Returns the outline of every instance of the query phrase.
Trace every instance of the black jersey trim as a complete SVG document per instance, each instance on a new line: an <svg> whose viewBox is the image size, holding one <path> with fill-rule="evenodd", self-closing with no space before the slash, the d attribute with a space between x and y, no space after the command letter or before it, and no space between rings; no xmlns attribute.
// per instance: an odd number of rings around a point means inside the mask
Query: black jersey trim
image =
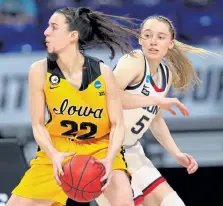
<svg viewBox="0 0 223 206"><path fill-rule="evenodd" d="M132 85L127 86L125 90L132 90L136 89L141 86L145 78L147 70L146 59L144 55L143 54L145 62L144 67L144 73L143 77L140 82L135 85L133 85L131 86Z"/></svg>
<svg viewBox="0 0 223 206"><path fill-rule="evenodd" d="M83 70L82 81L79 91L83 91L84 90L95 80L101 75L100 64L101 61L103 64L103 61L94 57L84 55L84 61ZM63 74L56 61L53 61L49 59L47 59L47 72L53 75L50 76L56 76L59 78L66 80L66 79Z"/></svg>

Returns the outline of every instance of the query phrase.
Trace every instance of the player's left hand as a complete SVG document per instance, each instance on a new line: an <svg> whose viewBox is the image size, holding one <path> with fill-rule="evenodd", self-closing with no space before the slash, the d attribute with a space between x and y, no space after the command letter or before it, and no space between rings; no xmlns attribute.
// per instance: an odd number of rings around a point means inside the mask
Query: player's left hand
<svg viewBox="0 0 223 206"><path fill-rule="evenodd" d="M198 164L194 158L194 157L188 154L180 152L181 153L178 153L175 157L176 161L187 169L188 174L192 174L196 172L198 168Z"/></svg>
<svg viewBox="0 0 223 206"><path fill-rule="evenodd" d="M111 180L112 165L112 161L106 158L105 159L99 160L97 160L97 162L103 164L105 168L105 174L101 179L102 184L104 181L105 183L101 190L104 191L108 186Z"/></svg>

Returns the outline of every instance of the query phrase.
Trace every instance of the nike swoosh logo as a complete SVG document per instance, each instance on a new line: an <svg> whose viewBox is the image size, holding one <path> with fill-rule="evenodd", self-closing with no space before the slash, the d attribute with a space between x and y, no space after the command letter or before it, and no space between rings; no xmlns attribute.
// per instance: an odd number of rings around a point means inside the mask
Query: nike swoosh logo
<svg viewBox="0 0 223 206"><path fill-rule="evenodd" d="M50 89L54 89L59 87L50 87Z"/></svg>

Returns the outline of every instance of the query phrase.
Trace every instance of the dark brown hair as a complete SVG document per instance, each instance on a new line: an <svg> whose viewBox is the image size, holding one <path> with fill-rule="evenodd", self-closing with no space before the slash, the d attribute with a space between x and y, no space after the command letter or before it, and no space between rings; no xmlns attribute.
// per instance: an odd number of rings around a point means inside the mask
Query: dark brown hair
<svg viewBox="0 0 223 206"><path fill-rule="evenodd" d="M73 31L75 30L79 32L79 46L80 50L91 48L102 44L109 48L111 52L110 58L112 59L115 57L115 53L116 47L119 47L123 53L131 53L132 49L131 40L136 39L140 36L135 28L136 24L134 23L134 19L126 17L108 15L97 11L93 11L88 8L77 8L67 7L65 8L59 9L55 12L63 14L66 18L66 22L68 25L69 31ZM121 23L131 25L131 28L127 28L126 26L122 26ZM116 22L119 21L119 23Z"/></svg>

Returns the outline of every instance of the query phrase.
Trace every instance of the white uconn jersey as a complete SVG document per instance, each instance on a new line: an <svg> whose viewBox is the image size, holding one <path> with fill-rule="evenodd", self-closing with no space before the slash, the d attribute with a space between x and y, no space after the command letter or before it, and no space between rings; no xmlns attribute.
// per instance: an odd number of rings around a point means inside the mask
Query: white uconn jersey
<svg viewBox="0 0 223 206"><path fill-rule="evenodd" d="M134 145L143 135L148 129L151 123L158 112L160 108L156 105L153 106L147 107L128 110L124 110L125 133L125 138L124 145ZM159 79L158 83L160 84L156 85L151 76L148 62L144 56L145 62L145 68L144 75L141 81L138 83L134 85L129 86L124 90L126 91L135 94L149 96L165 96L168 91L168 87L169 73L168 67L163 63L160 64L158 70Z"/></svg>

